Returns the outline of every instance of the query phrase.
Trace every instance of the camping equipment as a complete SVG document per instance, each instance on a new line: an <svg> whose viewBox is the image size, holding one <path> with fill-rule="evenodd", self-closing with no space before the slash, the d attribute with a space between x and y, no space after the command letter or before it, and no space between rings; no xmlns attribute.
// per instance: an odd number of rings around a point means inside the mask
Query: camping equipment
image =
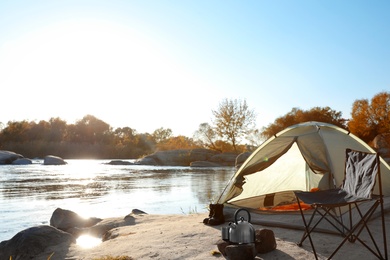
<svg viewBox="0 0 390 260"><path fill-rule="evenodd" d="M302 202L310 205L314 208L313 212L308 221L306 218L304 212L300 206L300 211L305 229L305 231L298 245L302 246L303 241L308 237L316 259L318 259L311 233L314 231L320 221L325 220L332 224L333 226L344 238L339 245L330 256L330 260L344 244L347 240L351 242L359 241L364 246L379 259L387 259L387 249L383 201L382 187L379 156L377 153L367 153L350 149L346 149L345 154L345 178L340 188L311 192L295 191L299 207ZM384 256L382 254L367 224L367 223L379 205L382 221L382 232ZM342 207L347 208L346 210L349 214L349 221L344 222L342 216L340 217L335 213ZM358 237L363 230L366 230L370 236L373 246L370 246L365 240ZM376 183L379 189L378 193L373 194L374 184ZM352 215L360 217L358 221L352 222ZM321 216L319 220L315 219L316 214ZM362 208L369 203L370 207Z"/></svg>
<svg viewBox="0 0 390 260"><path fill-rule="evenodd" d="M234 219L234 223L229 223L229 231L228 240L233 243L242 244L255 243L255 235L256 235L254 227L249 223L250 219L250 214L248 210L244 209L239 209L235 212ZM239 214L239 213L243 211L247 213L248 216L248 220L245 220L242 216L238 220ZM222 239L226 240L227 239L226 234L226 227L222 229Z"/></svg>
<svg viewBox="0 0 390 260"><path fill-rule="evenodd" d="M225 220L223 213L223 209L224 205L222 204L210 204L209 207L210 211L209 213L209 217L204 219L203 222L204 224L213 226L222 224L226 221Z"/></svg>
<svg viewBox="0 0 390 260"><path fill-rule="evenodd" d="M326 190L339 187L344 179L345 149L349 148L360 151L373 153L375 151L363 141L346 130L331 124L320 122L306 122L288 127L267 140L256 149L233 175L218 199L217 203L225 205L225 210L241 208L246 208L254 212L264 213L259 220L256 214L252 219L252 223L279 226L283 223L283 227L302 228L298 205L294 191ZM382 176L383 192L385 196L390 196L390 166L380 157L380 168ZM378 184L374 185L374 191L378 192ZM286 219L283 215L289 215Z"/></svg>

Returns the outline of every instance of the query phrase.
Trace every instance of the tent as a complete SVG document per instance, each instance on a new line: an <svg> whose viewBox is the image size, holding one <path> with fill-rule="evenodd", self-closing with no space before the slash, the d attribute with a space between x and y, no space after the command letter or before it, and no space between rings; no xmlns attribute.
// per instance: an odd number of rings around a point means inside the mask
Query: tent
<svg viewBox="0 0 390 260"><path fill-rule="evenodd" d="M242 207L257 210L272 210L282 206L296 204L294 190L309 191L313 189L327 189L340 186L344 178L345 156L346 148L369 152L376 152L358 137L341 128L330 124L319 122L307 122L288 127L266 141L255 150L236 172L232 177L223 191L217 203L233 207ZM380 157L381 167L383 192L385 196L390 196L390 166ZM375 186L374 191L379 188Z"/></svg>

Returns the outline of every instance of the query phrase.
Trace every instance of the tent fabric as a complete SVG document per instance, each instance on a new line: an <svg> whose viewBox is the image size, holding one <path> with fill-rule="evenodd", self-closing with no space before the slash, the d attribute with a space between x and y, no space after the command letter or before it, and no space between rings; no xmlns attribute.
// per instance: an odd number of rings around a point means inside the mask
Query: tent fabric
<svg viewBox="0 0 390 260"><path fill-rule="evenodd" d="M345 153L347 148L366 152L375 153L375 151L364 142L344 129L330 124L319 122L307 122L286 128L260 145L234 174L219 198L218 203L253 209L284 205L291 203L296 203L294 190L309 191L313 188L318 188L322 190L333 189L341 186L344 179ZM380 167L382 175L383 192L385 196L390 195L390 166L380 157ZM378 189L376 184L374 191Z"/></svg>

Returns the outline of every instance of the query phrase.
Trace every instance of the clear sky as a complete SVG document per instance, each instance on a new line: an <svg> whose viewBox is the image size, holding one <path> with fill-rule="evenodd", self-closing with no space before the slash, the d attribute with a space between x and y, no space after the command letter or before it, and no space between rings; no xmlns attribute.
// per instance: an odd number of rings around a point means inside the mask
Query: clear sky
<svg viewBox="0 0 390 260"><path fill-rule="evenodd" d="M248 105L257 113L257 128L266 126L295 107L306 110L318 106L328 106L349 118L353 102L358 99L370 99L377 93L390 90L390 1L329 0L323 1L278 0L234 1L223 0L191 1L173 0L48 1L36 0L32 1L2 0L0 4L0 122L28 120L48 120L52 117L59 117L71 124L89 113L115 127L131 127L140 133L153 131L161 127L172 129L174 135L191 136L201 123L211 122L213 112L224 98L246 100Z"/></svg>

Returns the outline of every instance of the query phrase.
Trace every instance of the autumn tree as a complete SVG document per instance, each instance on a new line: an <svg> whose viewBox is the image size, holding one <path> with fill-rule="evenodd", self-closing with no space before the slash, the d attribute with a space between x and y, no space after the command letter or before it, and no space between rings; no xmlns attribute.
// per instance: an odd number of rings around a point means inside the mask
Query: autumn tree
<svg viewBox="0 0 390 260"><path fill-rule="evenodd" d="M377 94L372 98L370 103L367 99L356 100L353 104L351 115L351 119L348 123L349 130L354 134L366 142L373 140L378 134L390 133L390 92L382 92Z"/></svg>
<svg viewBox="0 0 390 260"><path fill-rule="evenodd" d="M207 148L214 150L219 150L216 145L215 143L217 139L217 133L209 123L202 123L201 125L200 123L198 130L195 131L194 135L194 139L199 142L200 145Z"/></svg>
<svg viewBox="0 0 390 260"><path fill-rule="evenodd" d="M243 101L235 99L233 100L224 99L219 105L218 109L212 111L214 118L213 122L215 131L219 137L229 142L233 146L233 150L237 152L237 146L243 136L248 133L252 131L255 125L255 115L254 111L249 108L245 100Z"/></svg>
<svg viewBox="0 0 390 260"><path fill-rule="evenodd" d="M36 123L33 121L29 122L28 138L30 141L33 140L47 140L50 130L50 124L46 121L42 120L37 123Z"/></svg>
<svg viewBox="0 0 390 260"><path fill-rule="evenodd" d="M261 135L265 138L269 138L284 129L290 126L301 123L311 121L315 121L333 124L342 128L346 129L345 122L346 120L341 117L342 113L331 109L330 107L315 107L311 109L306 111L298 108L294 108L289 112L285 115L276 119L275 122L262 129Z"/></svg>
<svg viewBox="0 0 390 260"><path fill-rule="evenodd" d="M248 151L252 151L257 148L257 147L261 145L261 144L264 140L259 129L255 129L249 133L246 137L246 139L248 142L247 149Z"/></svg>
<svg viewBox="0 0 390 260"><path fill-rule="evenodd" d="M111 130L110 125L92 115L85 115L82 119L77 121L76 124L70 126L68 131L70 141L77 142L83 142L92 144L98 142L104 142Z"/></svg>
<svg viewBox="0 0 390 260"><path fill-rule="evenodd" d="M136 130L133 129L129 127L124 127L122 128L118 127L120 128L116 128L114 132L115 139L115 143L118 145L135 145L138 141Z"/></svg>
<svg viewBox="0 0 390 260"><path fill-rule="evenodd" d="M49 125L50 131L49 131L47 140L52 141L59 142L63 141L64 137L66 136L67 130L67 122L58 117L54 118L50 118L48 124L49 122Z"/></svg>
<svg viewBox="0 0 390 260"><path fill-rule="evenodd" d="M22 121L10 121L8 122L6 127L2 130L0 137L0 143L7 142L24 142L29 140L28 134L30 129L30 124L28 121L24 120Z"/></svg>
<svg viewBox="0 0 390 260"><path fill-rule="evenodd" d="M165 141L172 137L172 130L168 128L164 128L163 127L156 129L152 134L152 135L156 143L160 143Z"/></svg>
<svg viewBox="0 0 390 260"><path fill-rule="evenodd" d="M190 149L199 148L195 143L192 138L189 138L185 136L180 135L178 136L171 137L162 142L158 143L156 146L158 150L165 150L184 149Z"/></svg>

